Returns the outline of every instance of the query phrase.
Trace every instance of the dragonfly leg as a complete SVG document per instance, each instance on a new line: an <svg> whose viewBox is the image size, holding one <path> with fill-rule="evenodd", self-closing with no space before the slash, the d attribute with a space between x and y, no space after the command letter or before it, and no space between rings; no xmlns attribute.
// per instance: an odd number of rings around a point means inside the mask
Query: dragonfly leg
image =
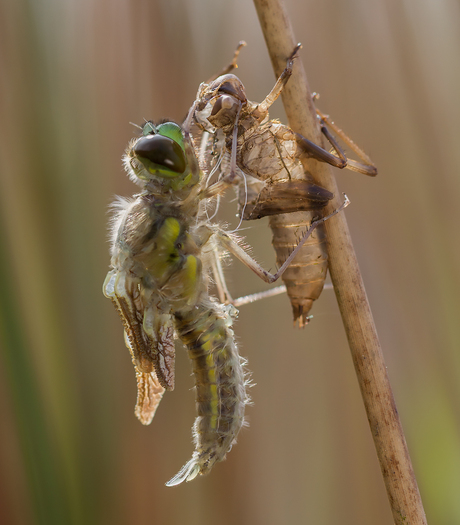
<svg viewBox="0 0 460 525"><path fill-rule="evenodd" d="M262 292L258 292L237 298L233 300L231 304L232 304L236 307L238 307L271 297L286 293L287 290L285 285L281 285ZM326 283L323 288L323 290L332 290L333 286L332 283Z"/></svg>
<svg viewBox="0 0 460 525"><path fill-rule="evenodd" d="M211 266L213 275L215 282L218 297L220 302L224 304L233 304L234 306L234 301L228 289L223 271L221 262L219 254L216 248L213 251L213 255L211 261Z"/></svg>
<svg viewBox="0 0 460 525"><path fill-rule="evenodd" d="M271 297L285 293L287 289L285 285L281 285L262 292L258 292L248 295L237 298L233 300L232 304L236 307L240 307L240 306L248 304Z"/></svg>
<svg viewBox="0 0 460 525"><path fill-rule="evenodd" d="M348 206L350 202L347 196L344 194L344 203L330 214L317 220L312 222L310 226L303 236L299 243L276 273L272 274L266 270L254 259L227 233L221 230L217 230L216 233L221 244L233 254L238 259L255 273L263 280L268 283L273 283L283 274L306 241L318 225L331 218Z"/></svg>

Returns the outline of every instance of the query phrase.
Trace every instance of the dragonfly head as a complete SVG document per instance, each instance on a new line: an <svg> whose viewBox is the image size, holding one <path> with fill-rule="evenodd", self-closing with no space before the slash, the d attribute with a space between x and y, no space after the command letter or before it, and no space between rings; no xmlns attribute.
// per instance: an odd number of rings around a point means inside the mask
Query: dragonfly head
<svg viewBox="0 0 460 525"><path fill-rule="evenodd" d="M193 147L186 148L185 140L181 127L173 122L166 122L156 126L151 122L146 122L142 129L142 136L133 140L127 149L124 159L125 167L131 179L137 184L151 190L155 193L168 193L181 190L195 185L199 180L199 170L195 173L191 167L192 164L187 157L187 152L193 152Z"/></svg>
<svg viewBox="0 0 460 525"><path fill-rule="evenodd" d="M228 74L218 77L215 81L208 85L204 85L204 87L200 101L195 112L195 117L199 125L208 131L212 132L217 128L224 128L228 126L233 126L240 108L247 104L247 100L244 87L239 78L232 74Z"/></svg>

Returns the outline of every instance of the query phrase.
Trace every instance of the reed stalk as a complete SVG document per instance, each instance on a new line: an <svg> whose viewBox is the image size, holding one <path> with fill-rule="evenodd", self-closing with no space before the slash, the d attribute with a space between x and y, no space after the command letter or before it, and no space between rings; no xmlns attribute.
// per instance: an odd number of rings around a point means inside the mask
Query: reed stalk
<svg viewBox="0 0 460 525"><path fill-rule="evenodd" d="M329 269L347 336L370 427L395 523L399 525L422 525L427 523L421 499L384 361L383 355L344 213L343 212L325 223L328 241ZM276 76L280 75L286 64L286 60L297 44L288 15L281 0L254 0L254 2ZM282 94L283 103L291 128L320 145L322 140L306 75L300 59L296 59L293 74ZM340 195L331 169L328 165L315 161L310 161L308 168L316 182L336 195L327 212L329 213L341 204Z"/></svg>

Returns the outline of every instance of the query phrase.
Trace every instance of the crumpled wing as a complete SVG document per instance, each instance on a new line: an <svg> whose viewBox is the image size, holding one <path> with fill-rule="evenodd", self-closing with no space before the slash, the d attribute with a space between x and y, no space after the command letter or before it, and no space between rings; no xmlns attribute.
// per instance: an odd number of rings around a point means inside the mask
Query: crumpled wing
<svg viewBox="0 0 460 525"><path fill-rule="evenodd" d="M152 306L144 307L149 294L141 293L139 280L122 271L112 270L108 274L103 287L104 295L112 300L121 318L125 333L125 342L131 354L136 373L138 392L135 414L143 424L150 424L165 389L172 390L174 386L174 365L175 361L174 338L174 332L171 316L167 314L159 314L158 310Z"/></svg>
<svg viewBox="0 0 460 525"><path fill-rule="evenodd" d="M163 395L165 390L160 384L156 376L155 372L147 373L143 373L136 369L137 389L137 400L135 408L135 415L143 425L149 425L152 420Z"/></svg>
<svg viewBox="0 0 460 525"><path fill-rule="evenodd" d="M137 385L137 399L135 407L135 415L143 425L149 425L153 418L157 408L163 396L165 389L161 384L154 369L150 372L143 372L137 367L133 349L130 344L130 343L125 330L125 343L130 352L135 370Z"/></svg>
<svg viewBox="0 0 460 525"><path fill-rule="evenodd" d="M149 305L144 311L143 325L144 337L149 348L157 376L162 386L168 390L173 390L175 385L175 333L171 314L162 313L151 300Z"/></svg>

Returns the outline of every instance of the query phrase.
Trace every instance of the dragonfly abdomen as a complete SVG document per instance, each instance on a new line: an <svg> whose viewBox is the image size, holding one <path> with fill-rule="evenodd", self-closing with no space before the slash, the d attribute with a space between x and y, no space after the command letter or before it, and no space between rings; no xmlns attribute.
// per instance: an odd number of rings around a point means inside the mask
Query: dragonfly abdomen
<svg viewBox="0 0 460 525"><path fill-rule="evenodd" d="M245 376L243 368L244 361L239 355L235 342L229 314L216 304L206 300L189 311L175 314L176 332L188 349L196 384L197 417L193 427L195 450L190 461L166 484L170 486L194 479L197 475L209 472L215 463L223 460L235 441L238 433L244 423L244 409L248 401Z"/></svg>

